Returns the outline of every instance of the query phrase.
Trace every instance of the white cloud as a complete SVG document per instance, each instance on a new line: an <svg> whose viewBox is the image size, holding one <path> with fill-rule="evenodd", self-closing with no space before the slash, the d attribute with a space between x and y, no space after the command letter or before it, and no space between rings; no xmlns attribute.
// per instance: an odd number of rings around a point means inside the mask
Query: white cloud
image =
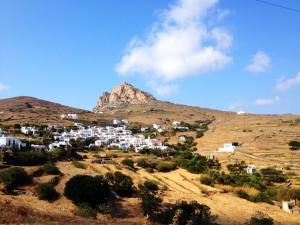
<svg viewBox="0 0 300 225"><path fill-rule="evenodd" d="M300 85L300 71L294 78L288 79L282 78L277 81L276 89L279 91L287 91L296 86Z"/></svg>
<svg viewBox="0 0 300 225"><path fill-rule="evenodd" d="M201 75L216 70L221 69L226 65L231 62L232 58L226 54L226 50L231 46L232 40L232 36L223 28L209 22L211 10L215 9L219 0L179 0L174 4L162 12L160 20L155 23L152 30L144 40L136 39L131 42L126 52L121 61L116 67L116 71L122 75L134 74L143 75L148 81L159 80L165 82L169 82L178 79L194 75ZM226 16L221 14L222 10L219 10L220 17L219 19Z"/></svg>
<svg viewBox="0 0 300 225"><path fill-rule="evenodd" d="M8 90L8 86L2 83L0 83L0 92Z"/></svg>
<svg viewBox="0 0 300 225"><path fill-rule="evenodd" d="M258 99L253 103L256 105L262 106L273 105L279 102L280 102L281 98L280 100L280 97L276 96L275 98L271 98L267 99L268 98L262 99L264 98Z"/></svg>
<svg viewBox="0 0 300 225"><path fill-rule="evenodd" d="M175 84L169 84L165 83L159 84L157 82L151 81L147 83L149 84L148 85L154 90L157 95L162 96L164 97L169 96L178 90L178 86Z"/></svg>
<svg viewBox="0 0 300 225"><path fill-rule="evenodd" d="M251 62L245 69L249 72L257 74L266 72L271 66L271 58L265 53L261 51L258 51L253 57Z"/></svg>

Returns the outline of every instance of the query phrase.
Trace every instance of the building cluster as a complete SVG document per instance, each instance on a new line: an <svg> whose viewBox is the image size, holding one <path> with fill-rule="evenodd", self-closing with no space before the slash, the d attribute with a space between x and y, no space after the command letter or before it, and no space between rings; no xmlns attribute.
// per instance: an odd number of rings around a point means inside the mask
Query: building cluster
<svg viewBox="0 0 300 225"><path fill-rule="evenodd" d="M50 151L56 148L60 147L64 147L67 145L69 145L71 140L84 140L92 138L96 141L87 147L97 147L118 148L124 150L132 148L136 150L137 152L144 148L154 149L158 149L163 150L167 148L162 143L162 142L156 139L145 138L144 135L139 134L134 136L125 124L129 123L124 120L116 120L112 122L116 125L122 125L115 127L109 126L103 127L95 126L87 128L83 127L80 123L75 123L78 129L74 130L66 131L54 136L55 141L48 146Z"/></svg>
<svg viewBox="0 0 300 225"><path fill-rule="evenodd" d="M189 127L181 125L183 124L182 121L173 121L172 124L173 128L179 130L184 130L188 131L189 129Z"/></svg>
<svg viewBox="0 0 300 225"><path fill-rule="evenodd" d="M35 127L30 126L26 127L28 126L22 126L21 129L21 133L28 135L31 135L37 137L39 136L39 129Z"/></svg>
<svg viewBox="0 0 300 225"><path fill-rule="evenodd" d="M62 114L61 116L61 119L71 119L75 120L79 119L79 118L78 114L70 113L66 114Z"/></svg>

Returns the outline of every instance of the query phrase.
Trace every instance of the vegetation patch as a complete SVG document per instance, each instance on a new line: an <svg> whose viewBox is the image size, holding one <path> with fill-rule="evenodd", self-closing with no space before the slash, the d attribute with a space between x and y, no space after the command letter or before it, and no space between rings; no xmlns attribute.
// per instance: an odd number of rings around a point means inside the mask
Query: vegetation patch
<svg viewBox="0 0 300 225"><path fill-rule="evenodd" d="M72 160L72 165L77 168L84 169L88 168L87 167L85 164L80 162L76 160L74 160L73 162Z"/></svg>
<svg viewBox="0 0 300 225"><path fill-rule="evenodd" d="M39 184L36 189L38 197L38 199L42 200L53 201L57 199L59 195L55 189L51 184L47 183L42 183L44 184Z"/></svg>
<svg viewBox="0 0 300 225"><path fill-rule="evenodd" d="M128 197L132 195L135 191L135 188L131 177L124 174L118 171L114 173L107 173L105 176L105 180L110 186L112 190L113 191L120 196L124 197Z"/></svg>
<svg viewBox="0 0 300 225"><path fill-rule="evenodd" d="M83 203L88 204L93 208L97 208L100 204L108 201L108 199L110 191L109 185L105 179L101 176L97 176L93 177L94 176L81 175L77 175L73 177L66 183L64 190L64 194L67 198L71 200L77 205L79 205Z"/></svg>

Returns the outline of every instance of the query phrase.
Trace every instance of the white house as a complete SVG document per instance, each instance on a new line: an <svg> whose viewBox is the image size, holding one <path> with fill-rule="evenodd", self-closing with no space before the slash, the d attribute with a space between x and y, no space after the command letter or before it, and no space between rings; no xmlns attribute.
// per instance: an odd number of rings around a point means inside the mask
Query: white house
<svg viewBox="0 0 300 225"><path fill-rule="evenodd" d="M128 121L124 119L115 119L114 121L113 119L113 124L116 125L127 125L128 123Z"/></svg>
<svg viewBox="0 0 300 225"><path fill-rule="evenodd" d="M186 141L186 137L184 136L180 136L179 139L181 141Z"/></svg>
<svg viewBox="0 0 300 225"><path fill-rule="evenodd" d="M237 115L245 115L247 113L243 111L239 111L238 110Z"/></svg>
<svg viewBox="0 0 300 225"><path fill-rule="evenodd" d="M175 121L171 124L175 127L176 127L180 126L181 122L182 121Z"/></svg>
<svg viewBox="0 0 300 225"><path fill-rule="evenodd" d="M291 200L289 201L282 201L282 209L287 212L290 213L299 213L299 207L297 205L296 200Z"/></svg>
<svg viewBox="0 0 300 225"><path fill-rule="evenodd" d="M149 131L149 128L147 127L141 127L141 132L145 132Z"/></svg>
<svg viewBox="0 0 300 225"><path fill-rule="evenodd" d="M228 144L230 143L225 143L223 147L218 149L218 152L231 153L233 153L235 151L236 147L231 144L233 143Z"/></svg>
<svg viewBox="0 0 300 225"><path fill-rule="evenodd" d="M78 114L70 113L66 114L62 114L61 116L61 119L75 119L73 120L79 119L79 118Z"/></svg>
<svg viewBox="0 0 300 225"><path fill-rule="evenodd" d="M164 131L164 129L160 128L156 130L159 132L157 133L163 133Z"/></svg>
<svg viewBox="0 0 300 225"><path fill-rule="evenodd" d="M8 148L13 147L19 150L20 150L23 145L21 141L18 139L14 137L0 137L0 148Z"/></svg>
<svg viewBox="0 0 300 225"><path fill-rule="evenodd" d="M153 128L157 130L161 127L161 126L157 124L153 124Z"/></svg>
<svg viewBox="0 0 300 225"><path fill-rule="evenodd" d="M252 174L256 173L256 166L254 165L248 165L246 170L247 172L247 174Z"/></svg>
<svg viewBox="0 0 300 225"><path fill-rule="evenodd" d="M22 125L21 130L22 133L27 135L31 133L33 136L38 136L39 134L38 132L40 131L35 127L29 127L23 126Z"/></svg>

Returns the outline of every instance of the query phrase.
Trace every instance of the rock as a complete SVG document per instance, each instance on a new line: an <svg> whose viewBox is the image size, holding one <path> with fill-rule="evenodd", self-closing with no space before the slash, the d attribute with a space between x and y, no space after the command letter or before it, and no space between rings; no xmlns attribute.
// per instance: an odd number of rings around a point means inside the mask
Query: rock
<svg viewBox="0 0 300 225"><path fill-rule="evenodd" d="M109 108L119 108L126 105L136 105L147 104L154 101L157 101L153 96L148 93L142 91L127 83L124 83L119 86L114 88L113 88L111 92L104 92L100 97L98 101L96 106L93 111L96 113L101 112L106 109Z"/></svg>

